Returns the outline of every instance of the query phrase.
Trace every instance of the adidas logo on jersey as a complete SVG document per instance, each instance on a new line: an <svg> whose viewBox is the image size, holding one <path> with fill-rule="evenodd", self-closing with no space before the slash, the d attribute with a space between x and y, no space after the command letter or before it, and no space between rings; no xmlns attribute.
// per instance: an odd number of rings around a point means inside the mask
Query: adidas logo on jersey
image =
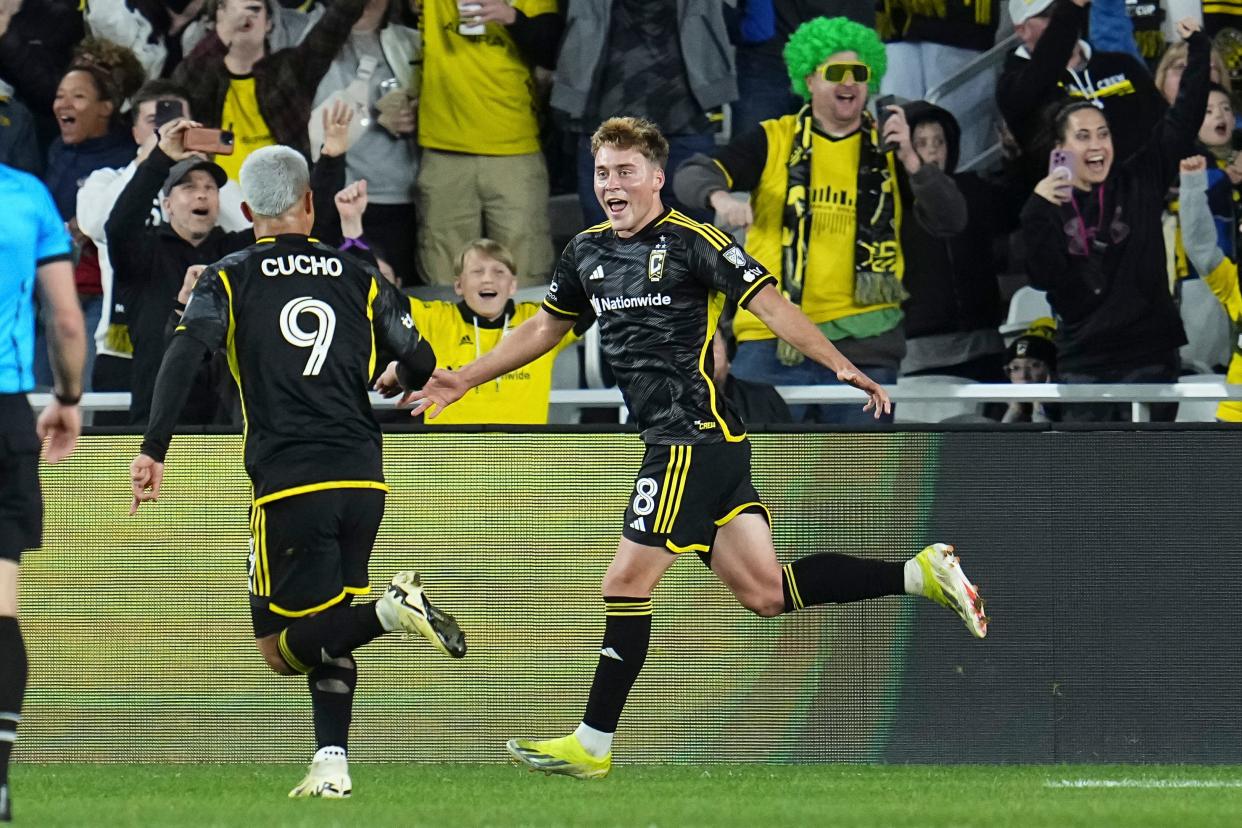
<svg viewBox="0 0 1242 828"><path fill-rule="evenodd" d="M644 517L638 517L635 521L631 522L630 527L638 531L643 532L647 531Z"/></svg>
<svg viewBox="0 0 1242 828"><path fill-rule="evenodd" d="M591 273L588 280L602 280L605 275L602 265L598 265Z"/></svg>
<svg viewBox="0 0 1242 828"><path fill-rule="evenodd" d="M469 345L473 344L472 338L468 335L463 335L459 341L459 345Z"/></svg>

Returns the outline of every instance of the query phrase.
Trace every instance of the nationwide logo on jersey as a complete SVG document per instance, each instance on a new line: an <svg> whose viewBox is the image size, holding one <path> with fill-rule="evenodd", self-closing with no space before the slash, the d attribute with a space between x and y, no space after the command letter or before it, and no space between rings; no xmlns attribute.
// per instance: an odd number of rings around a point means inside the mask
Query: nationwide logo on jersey
<svg viewBox="0 0 1242 828"><path fill-rule="evenodd" d="M672 297L666 294L652 294L635 297L607 297L591 296L589 301L597 317L606 311L626 310L637 308L646 308L662 306L668 306L672 304Z"/></svg>
<svg viewBox="0 0 1242 828"><path fill-rule="evenodd" d="M746 266L746 257L742 250L736 246L731 246L723 252L724 258L733 265L740 268Z"/></svg>
<svg viewBox="0 0 1242 828"><path fill-rule="evenodd" d="M605 273L602 265L598 265L591 273L588 279L594 281L604 279Z"/></svg>
<svg viewBox="0 0 1242 828"><path fill-rule="evenodd" d="M648 264L648 277L651 282L659 282L663 276L664 266L667 257L668 243L668 236L661 234L656 245L649 255Z"/></svg>

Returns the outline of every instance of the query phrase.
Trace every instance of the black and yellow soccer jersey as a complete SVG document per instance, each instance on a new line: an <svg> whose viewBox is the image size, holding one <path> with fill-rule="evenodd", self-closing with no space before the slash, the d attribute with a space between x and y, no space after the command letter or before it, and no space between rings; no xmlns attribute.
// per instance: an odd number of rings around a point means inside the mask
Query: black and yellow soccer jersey
<svg viewBox="0 0 1242 828"><path fill-rule="evenodd" d="M589 313L597 316L603 353L613 370L630 411L648 444L673 445L743 440L745 427L713 385L711 341L727 300L744 307L765 286L776 282L770 273L722 231L668 209L631 238L619 238L606 223L587 229L573 238L561 256L543 308L557 318L570 319Z"/></svg>
<svg viewBox="0 0 1242 828"><path fill-rule="evenodd" d="M240 389L245 423L245 463L258 503L308 491L331 488L384 488L380 430L373 415L367 391L376 368L377 340L402 361L411 361L421 339L408 310L408 301L368 263L301 235L261 238L257 243L210 266L197 282L176 334L193 337L211 349L226 346L230 367Z"/></svg>

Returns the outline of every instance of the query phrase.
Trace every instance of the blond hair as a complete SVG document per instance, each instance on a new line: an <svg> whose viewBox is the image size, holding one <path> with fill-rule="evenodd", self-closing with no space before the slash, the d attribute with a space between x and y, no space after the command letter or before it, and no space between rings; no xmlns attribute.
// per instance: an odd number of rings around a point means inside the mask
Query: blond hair
<svg viewBox="0 0 1242 828"><path fill-rule="evenodd" d="M622 150L635 149L657 167L664 170L669 156L669 145L659 128L652 122L642 118L626 116L610 118L601 124L591 137L591 151L593 156L604 146L611 146Z"/></svg>
<svg viewBox="0 0 1242 828"><path fill-rule="evenodd" d="M1174 62L1188 58L1188 45L1186 41L1180 41L1169 46L1161 57L1155 72L1154 81L1157 90L1162 96L1164 84L1171 66ZM1220 79L1220 84L1232 97L1232 80L1227 66L1219 50L1213 44L1210 54L1211 67L1217 69Z"/></svg>
<svg viewBox="0 0 1242 828"><path fill-rule="evenodd" d="M467 256L471 251L475 251L499 262L507 267L511 274L518 275L513 256L506 246L494 240L486 238L480 238L470 242L461 250L456 260L456 272L459 277L464 274L465 261Z"/></svg>

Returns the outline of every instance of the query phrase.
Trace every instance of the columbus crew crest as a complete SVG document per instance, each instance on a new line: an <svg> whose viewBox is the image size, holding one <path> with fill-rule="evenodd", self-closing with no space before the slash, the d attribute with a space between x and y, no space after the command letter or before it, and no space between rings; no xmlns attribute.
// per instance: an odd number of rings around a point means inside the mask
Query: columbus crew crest
<svg viewBox="0 0 1242 828"><path fill-rule="evenodd" d="M659 282L664 274L664 266L667 255L667 236L661 235L659 241L649 254L648 263L648 277L651 282Z"/></svg>

